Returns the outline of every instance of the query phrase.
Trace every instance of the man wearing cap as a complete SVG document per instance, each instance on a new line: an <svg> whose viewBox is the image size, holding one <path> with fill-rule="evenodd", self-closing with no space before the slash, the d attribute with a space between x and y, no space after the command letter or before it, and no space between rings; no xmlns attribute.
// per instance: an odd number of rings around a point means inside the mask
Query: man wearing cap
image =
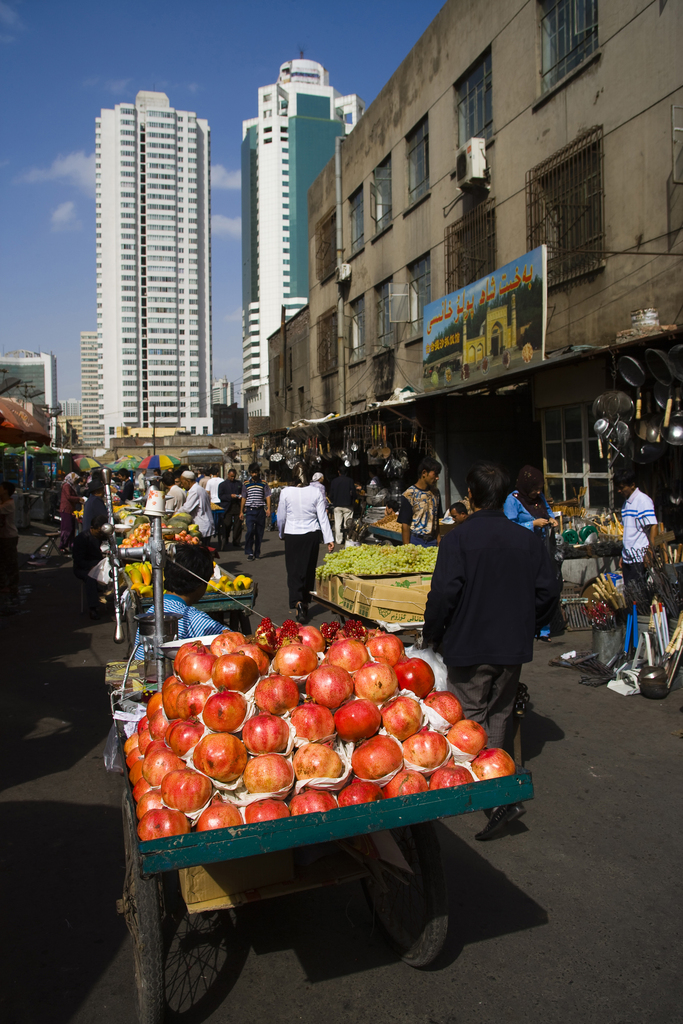
<svg viewBox="0 0 683 1024"><path fill-rule="evenodd" d="M91 480L87 490L88 497L85 503L82 522L82 531L85 532L90 530L93 518L96 516L102 515L108 518L107 509L103 499L104 491L104 485L100 477L96 477Z"/></svg>
<svg viewBox="0 0 683 1024"><path fill-rule="evenodd" d="M190 514L199 528L203 539L206 543L213 534L214 526L210 497L206 490L197 483L196 476L192 471L186 470L181 474L180 485L187 494L183 505L180 511Z"/></svg>

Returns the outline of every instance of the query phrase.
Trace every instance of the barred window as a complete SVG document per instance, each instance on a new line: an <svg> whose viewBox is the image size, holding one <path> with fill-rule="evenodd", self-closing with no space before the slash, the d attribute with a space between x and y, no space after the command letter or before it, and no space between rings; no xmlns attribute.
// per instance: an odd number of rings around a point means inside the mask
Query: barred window
<svg viewBox="0 0 683 1024"><path fill-rule="evenodd" d="M333 209L328 215L320 220L316 228L316 269L318 281L323 281L334 271L336 263L336 213Z"/></svg>
<svg viewBox="0 0 683 1024"><path fill-rule="evenodd" d="M431 300L430 269L430 255L428 254L408 266L410 281L410 315L411 331L416 332L422 332L423 324L423 309Z"/></svg>
<svg viewBox="0 0 683 1024"><path fill-rule="evenodd" d="M482 202L445 230L446 286L447 293L461 288L493 272L496 268L496 240L495 199L491 198Z"/></svg>
<svg viewBox="0 0 683 1024"><path fill-rule="evenodd" d="M464 145L469 138L477 137L490 138L493 130L492 121L492 69L491 54L489 51L457 86L459 130L459 146Z"/></svg>
<svg viewBox="0 0 683 1024"><path fill-rule="evenodd" d="M598 21L597 0L541 0L542 15L541 21L542 75L542 88L544 92L550 89L598 48Z"/></svg>
<svg viewBox="0 0 683 1024"><path fill-rule="evenodd" d="M365 357L365 296L361 295L355 301L351 303L351 311L352 315L350 327L350 361L360 360Z"/></svg>
<svg viewBox="0 0 683 1024"><path fill-rule="evenodd" d="M319 317L317 321L318 372L322 374L335 369L338 365L337 354L338 349L337 328L337 309L333 307Z"/></svg>
<svg viewBox="0 0 683 1024"><path fill-rule="evenodd" d="M377 233L385 229L392 221L392 174L391 153L375 168L371 185L371 211Z"/></svg>
<svg viewBox="0 0 683 1024"><path fill-rule="evenodd" d="M351 256L359 251L364 245L364 196L362 185L352 196L350 200L351 228Z"/></svg>
<svg viewBox="0 0 683 1024"><path fill-rule="evenodd" d="M426 116L407 137L408 149L408 169L409 203L415 202L429 190L429 148L428 119Z"/></svg>
<svg viewBox="0 0 683 1024"><path fill-rule="evenodd" d="M379 347L393 347L394 339L394 327L391 317L391 279L381 284L375 289L377 297L377 339Z"/></svg>
<svg viewBox="0 0 683 1024"><path fill-rule="evenodd" d="M603 265L604 231L603 192L603 126L596 126L579 136L552 156L527 172L526 181L528 249L532 249L542 244L548 245L548 286L557 286L598 269Z"/></svg>

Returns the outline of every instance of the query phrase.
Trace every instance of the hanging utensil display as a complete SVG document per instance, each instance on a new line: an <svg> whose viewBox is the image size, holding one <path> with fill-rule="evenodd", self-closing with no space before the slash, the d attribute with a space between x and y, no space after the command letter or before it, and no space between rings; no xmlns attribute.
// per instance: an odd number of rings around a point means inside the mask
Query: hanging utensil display
<svg viewBox="0 0 683 1024"><path fill-rule="evenodd" d="M630 356L622 356L617 363L617 369L622 378L629 384L636 388L636 411L635 416L636 420L640 420L641 416L641 388L645 381L645 369L637 358Z"/></svg>
<svg viewBox="0 0 683 1024"><path fill-rule="evenodd" d="M679 381L683 382L683 344L679 344L673 347L672 347L668 354L668 359L673 373Z"/></svg>
<svg viewBox="0 0 683 1024"><path fill-rule="evenodd" d="M645 358L648 368L658 383L667 389L667 396L663 425L664 429L668 427L671 413L672 401L671 389L674 377L668 357L662 350L654 349L647 349L645 353Z"/></svg>
<svg viewBox="0 0 683 1024"><path fill-rule="evenodd" d="M656 414L653 415L651 409L651 397L649 391L645 397L645 415L635 424L634 429L635 436L640 440L654 442L659 439L661 432L661 427L662 417Z"/></svg>
<svg viewBox="0 0 683 1024"><path fill-rule="evenodd" d="M665 441L661 440L657 442L639 442L634 445L632 456L632 460L639 464L648 464L653 462L660 458L664 453L667 447Z"/></svg>
<svg viewBox="0 0 683 1024"><path fill-rule="evenodd" d="M681 408L681 391L677 388L674 406L674 411L670 419L668 427L664 429L663 435L666 442L675 447L683 445L683 412Z"/></svg>

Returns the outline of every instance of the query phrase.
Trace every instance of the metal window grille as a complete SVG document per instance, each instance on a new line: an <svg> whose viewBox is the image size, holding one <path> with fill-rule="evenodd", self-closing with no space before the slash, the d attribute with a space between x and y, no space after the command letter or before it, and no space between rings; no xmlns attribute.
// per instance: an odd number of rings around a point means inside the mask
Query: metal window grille
<svg viewBox="0 0 683 1024"><path fill-rule="evenodd" d="M542 90L546 92L598 48L598 21L597 0L542 0L541 36L542 58Z"/></svg>
<svg viewBox="0 0 683 1024"><path fill-rule="evenodd" d="M322 374L335 369L338 364L337 313L336 309L332 308L317 319L318 372Z"/></svg>
<svg viewBox="0 0 683 1024"><path fill-rule="evenodd" d="M336 214L334 210L320 220L316 228L316 268L318 281L323 281L334 271L336 263Z"/></svg>
<svg viewBox="0 0 683 1024"><path fill-rule="evenodd" d="M392 222L392 175L391 154L375 168L370 188L371 200L371 212L375 225L375 233L381 232Z"/></svg>
<svg viewBox="0 0 683 1024"><path fill-rule="evenodd" d="M455 291L496 270L496 236L495 199L491 198L482 202L445 230L446 286L446 292Z"/></svg>
<svg viewBox="0 0 683 1024"><path fill-rule="evenodd" d="M352 316L350 324L350 355L352 360L361 359L365 357L365 305L364 296L361 296L351 304Z"/></svg>
<svg viewBox="0 0 683 1024"><path fill-rule="evenodd" d="M492 119L492 70L491 55L490 51L459 84L458 91L459 144L464 145L468 139L475 137L490 138L493 130Z"/></svg>
<svg viewBox="0 0 683 1024"><path fill-rule="evenodd" d="M362 187L350 198L351 226L351 253L352 255L364 246L364 203L363 188Z"/></svg>
<svg viewBox="0 0 683 1024"><path fill-rule="evenodd" d="M409 202L413 203L429 190L429 155L428 118L424 118L420 123L410 134L407 139L408 145Z"/></svg>
<svg viewBox="0 0 683 1024"><path fill-rule="evenodd" d="M430 265L430 254L408 266L410 277L410 321L413 332L422 332L424 306L428 304L431 300Z"/></svg>
<svg viewBox="0 0 683 1024"><path fill-rule="evenodd" d="M603 262L604 235L603 190L603 126L594 126L549 158L527 172L526 180L528 249L532 249L542 244L548 245L548 286L558 286L600 268Z"/></svg>
<svg viewBox="0 0 683 1024"><path fill-rule="evenodd" d="M377 297L377 339L379 347L393 347L394 339L394 331L393 324L391 320L391 282L385 282L376 289Z"/></svg>

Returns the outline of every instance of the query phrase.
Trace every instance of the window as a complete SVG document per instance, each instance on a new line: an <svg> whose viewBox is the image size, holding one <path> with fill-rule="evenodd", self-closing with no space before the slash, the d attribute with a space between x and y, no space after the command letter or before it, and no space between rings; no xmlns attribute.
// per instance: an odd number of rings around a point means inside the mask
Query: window
<svg viewBox="0 0 683 1024"><path fill-rule="evenodd" d="M458 102L459 145L464 145L469 138L477 137L490 138L492 134L492 85L491 54L489 51L457 86Z"/></svg>
<svg viewBox="0 0 683 1024"><path fill-rule="evenodd" d="M593 431L594 418L591 404L545 410L543 418L544 470L546 482L546 496L549 501L560 501L578 497L581 488L587 488L585 504L593 508L610 507L608 459L600 457L598 440Z"/></svg>
<svg viewBox="0 0 683 1024"><path fill-rule="evenodd" d="M490 199L481 203L445 230L446 292L451 292L463 287L496 270L496 246L495 199Z"/></svg>
<svg viewBox="0 0 683 1024"><path fill-rule="evenodd" d="M393 327L391 320L391 302L390 293L391 280L383 283L376 288L377 302L377 339L379 347L393 347L394 340Z"/></svg>
<svg viewBox="0 0 683 1024"><path fill-rule="evenodd" d="M323 282L333 271L336 264L336 214L334 209L324 218L319 221L316 230L316 267L318 280Z"/></svg>
<svg viewBox="0 0 683 1024"><path fill-rule="evenodd" d="M351 255L359 251L364 245L364 201L363 188L362 186L351 196L350 203L351 229Z"/></svg>
<svg viewBox="0 0 683 1024"><path fill-rule="evenodd" d="M350 360L351 362L365 358L365 298L363 294L355 300L351 305L352 317L350 327Z"/></svg>
<svg viewBox="0 0 683 1024"><path fill-rule="evenodd" d="M600 268L603 263L604 232L602 168L603 162L602 127L596 125L552 156L527 172L526 183L528 248L533 249L542 243L548 246L548 286L557 286Z"/></svg>
<svg viewBox="0 0 683 1024"><path fill-rule="evenodd" d="M425 117L407 138L408 148L408 173L409 203L413 203L427 192L429 188L429 163L428 140L428 118Z"/></svg>
<svg viewBox="0 0 683 1024"><path fill-rule="evenodd" d="M410 278L410 319L412 333L422 332L424 306L431 301L430 272L430 255L428 254L408 266L408 270Z"/></svg>
<svg viewBox="0 0 683 1024"><path fill-rule="evenodd" d="M392 176L391 155L390 155L375 168L371 185L371 208L372 216L375 222L375 233L380 232L390 224L392 219L392 195L391 180Z"/></svg>
<svg viewBox="0 0 683 1024"><path fill-rule="evenodd" d="M335 369L338 364L337 313L336 308L332 308L318 318L317 325L318 365L318 372L322 374Z"/></svg>
<svg viewBox="0 0 683 1024"><path fill-rule="evenodd" d="M541 0L541 12L542 88L544 92L549 90L598 48L598 27L597 0Z"/></svg>

